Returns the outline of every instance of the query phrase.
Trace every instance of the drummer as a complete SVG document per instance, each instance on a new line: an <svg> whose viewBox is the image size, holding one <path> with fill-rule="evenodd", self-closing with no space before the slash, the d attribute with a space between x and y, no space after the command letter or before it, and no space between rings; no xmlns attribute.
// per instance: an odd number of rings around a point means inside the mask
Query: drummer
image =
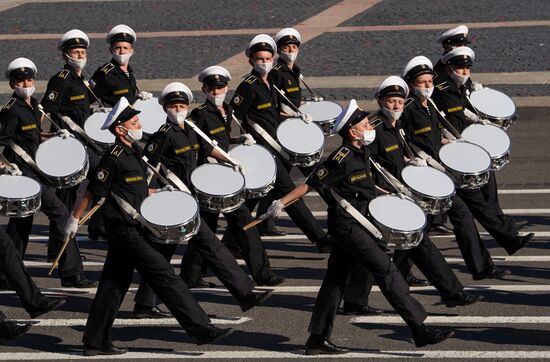
<svg viewBox="0 0 550 362"><path fill-rule="evenodd" d="M309 328L310 336L305 346L307 355L347 353L348 349L333 344L330 340L336 313L349 275L357 263L371 272L384 295L410 328L417 347L438 343L452 336L453 331L442 331L428 327L423 322L428 315L421 304L409 294L409 289L405 280L390 259L378 244L376 239L356 220L334 201L329 207L328 212L329 231L337 240L333 245L329 258L327 271L318 294ZM274 217L281 213L284 206L291 201L302 197L313 189L331 189L345 199L365 216L370 201L377 196L368 159L371 153L365 146L373 141L376 134L366 115L352 99L349 105L336 120L334 131L342 137L342 145L331 154L306 181L270 206L270 212Z"/></svg>
<svg viewBox="0 0 550 362"><path fill-rule="evenodd" d="M289 175L290 167L284 159L269 143L266 138L253 129L253 124L257 124L273 140L277 140L276 131L279 124L279 96L273 86L273 81L269 74L273 64L273 56L277 48L275 41L269 35L261 34L254 37L246 49L245 54L249 59L249 63L253 68L250 74L238 87L230 103L234 111L236 118L241 120L246 131L252 134L256 141L270 150L275 158L277 170L275 186L273 191L276 198L281 197L293 189L295 185ZM328 252L332 242L331 238L321 227L302 199L290 206L286 210L291 219L318 248L320 252ZM247 203L249 210L253 210L257 201L253 200Z"/></svg>
<svg viewBox="0 0 550 362"><path fill-rule="evenodd" d="M109 46L109 50L112 56L111 61L97 68L90 80L90 86L95 95L100 99L103 106L108 107L112 107L123 95L133 105L137 99L147 100L152 98L152 93L138 90L133 70L129 63L130 59L134 54L137 37L133 29L127 25L119 24L112 28L107 35L106 39Z"/></svg>
<svg viewBox="0 0 550 362"><path fill-rule="evenodd" d="M256 143L250 134L244 134L237 137L230 137L233 110L225 100L228 89L228 82L232 78L225 68L218 66L212 66L205 69L198 75L198 79L202 84L202 90L206 96L206 101L191 112L190 118L207 136L216 141L219 147L225 152L229 151L229 145L239 143L250 145ZM228 213L224 213L224 217L228 224L226 232L234 235L246 263L255 282L261 286L274 286L284 282L284 278L278 276L271 270L269 260L258 231L255 227L245 232L242 228L253 220L247 205L243 204L237 209ZM195 285L200 281L201 257L191 257L190 253L200 254L199 250L189 248L186 252L187 257L182 260L182 270L186 270L185 280L191 285ZM199 158L198 164L208 163L206 157L212 157L222 162L227 161L224 156L199 136L198 140L201 147L198 153ZM201 211L201 216L212 231L216 234L219 213ZM196 165L191 164L185 169L186 175L190 173ZM196 266L185 265L186 261L196 261Z"/></svg>
<svg viewBox="0 0 550 362"><path fill-rule="evenodd" d="M437 161L440 145L449 142L441 136L440 129L441 125L457 135L462 131L461 125L467 122L462 112L463 104L461 89L454 80L447 81L440 87L436 86L433 90L433 96L439 110L443 110L446 115L445 119L438 118L438 112L429 101L433 85L431 62L424 57L417 57L410 61L405 68L404 77L415 92L405 108L402 121L405 132L412 142ZM458 188L451 210L448 214L454 227L458 242L467 265L475 280L479 280L487 278L501 278L510 274L510 270L495 267L490 259L488 253L481 243L478 231L471 217L475 217L481 224L508 253L513 254L523 247L532 239L533 235L519 236L517 230L514 225L499 218L497 211L486 202L480 190L467 190ZM467 47L459 47L446 54L443 60L447 65L447 73L453 72L455 66L462 72L469 72L469 65L473 59L473 51ZM473 248L466 248L467 245L480 245Z"/></svg>
<svg viewBox="0 0 550 362"><path fill-rule="evenodd" d="M63 244L64 238L63 227L69 217L69 211L63 203L56 195L55 190L44 181L39 172L15 153L10 146L10 141L19 146L34 160L36 152L41 141L42 115L38 109L38 102L33 96L37 71L35 64L27 58L17 58L10 63L5 74L10 86L14 91L11 98L2 109L0 113L0 145L5 146L4 155L20 169L22 174L36 180L41 186L41 211L46 214L50 222L49 235L55 250L59 250ZM66 251L60 262L59 272L62 286L67 287L86 288L95 286L94 282L88 280L84 272L81 257L74 238L69 243ZM10 218L6 231L14 242L22 258L25 254L26 249L33 223L33 216L18 218ZM69 133L65 130L60 130L57 134L63 137L67 137ZM56 163L61 160L51 160Z"/></svg>
<svg viewBox="0 0 550 362"><path fill-rule="evenodd" d="M135 143L141 139L142 131L138 116L139 112L131 107L123 96L110 112L102 128L107 129L116 136L115 145L102 157L96 173L80 203L76 206L65 229L66 234L70 235L76 233L79 219L95 195L106 198L103 206L105 210L104 216L108 234L108 250L98 289L90 310L83 338L85 356L124 354L128 349L115 346L111 340L111 328L124 297L132 281L134 268L167 306L182 327L200 344L210 343L231 333L232 329L222 329L212 326L208 317L193 297L187 286L175 273L169 261L159 252L142 226L132 217L119 207L113 196L114 193L126 201L133 209L138 209L143 200L149 195L158 191L148 187L146 168L141 157L141 150ZM171 186L162 190L174 190Z"/></svg>
<svg viewBox="0 0 550 362"><path fill-rule="evenodd" d="M468 37L469 30L466 25L463 24L448 30L444 32L439 36L438 41L441 45L443 49L443 54L438 60L436 64L433 68L434 73L433 78L434 83L439 83L447 80L449 76L445 68L446 68L445 64L442 61L442 57L452 50L459 47L466 46L471 43Z"/></svg>
<svg viewBox="0 0 550 362"><path fill-rule="evenodd" d="M193 95L187 86L178 82L169 83L162 91L159 100L167 114L166 123L155 133L148 140L144 153L154 167L160 162L169 169L184 182L191 191L190 172L197 167L197 152L200 146L195 132L184 124L184 120L187 115L189 104L193 99ZM272 293L253 294L254 283L241 269L232 255L211 230L206 222L202 220L198 233L189 241L187 250L182 260L181 276L184 281L196 287L197 280L195 276L200 278L200 264L196 275L194 268L198 268L193 259L201 256L237 300L243 312L265 301ZM157 310L155 294L142 282L135 299L134 317L140 317L163 316ZM155 245L169 260L174 253L177 245ZM261 270L262 276L269 280L274 275L267 263L263 269L259 268L253 270ZM262 261L267 262L267 255Z"/></svg>

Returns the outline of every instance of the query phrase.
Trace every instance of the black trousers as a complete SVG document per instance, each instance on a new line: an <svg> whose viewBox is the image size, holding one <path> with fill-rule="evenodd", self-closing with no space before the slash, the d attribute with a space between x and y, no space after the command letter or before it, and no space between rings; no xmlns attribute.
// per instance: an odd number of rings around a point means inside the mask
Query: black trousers
<svg viewBox="0 0 550 362"><path fill-rule="evenodd" d="M42 187L41 194L41 211L48 216L50 225L49 231L50 235L50 239L56 250L60 250L64 241L64 229L69 216L69 211L56 195L54 189L44 184L40 178L33 173L24 174L40 183ZM14 243L22 258L24 257L32 228L33 222L33 216L21 218L10 218L6 231ZM59 263L59 273L62 278L67 278L79 274L83 272L83 267L81 257L74 237L69 243L66 250Z"/></svg>
<svg viewBox="0 0 550 362"><path fill-rule="evenodd" d="M29 275L17 250L12 240L5 231L3 227L0 227L0 270L4 275L16 292L19 297L24 308L30 314L38 310L41 304L45 299L38 288Z"/></svg>
<svg viewBox="0 0 550 362"><path fill-rule="evenodd" d="M498 195L498 190L496 176L495 172L491 170L490 174L489 179L487 184L480 188L481 193L482 193L485 200L491 208L495 210L497 215L505 222L511 221L509 216L505 215L503 211L499 202Z"/></svg>
<svg viewBox="0 0 550 362"><path fill-rule="evenodd" d="M408 285L399 271L380 247L368 233L360 226L354 223L346 225L340 224L331 231L332 236L337 239L332 248L328 263L327 271L319 291L309 327L309 333L330 337L332 331L336 313L345 290L349 275L355 264L359 263L370 272L386 298L413 331L421 325L428 315L420 303L410 295Z"/></svg>
<svg viewBox="0 0 550 362"><path fill-rule="evenodd" d="M170 264L162 254L155 250L143 231L138 226L113 225L107 224L109 246L108 251L97 291L90 310L83 339L84 344L97 347L111 346L111 329L120 306L132 280L134 269L138 271L143 279L147 282L168 308L183 328L192 336L199 336L210 322L208 316L195 300L186 284L176 274Z"/></svg>
<svg viewBox="0 0 550 362"><path fill-rule="evenodd" d="M189 241L188 248L196 248L198 252L205 260L216 276L236 299L241 305L245 302L245 298L250 294L255 285L253 281L245 274L229 251L208 227L205 222L201 219L201 225L197 234ZM148 285L146 278L142 275L143 279L134 301L141 306L153 307L158 303L151 303L156 300L153 293L157 294L152 285ZM194 263L186 259L187 252L182 259L181 278L187 284L188 276L187 265ZM175 250L168 246L168 252L164 253L165 260L169 260L172 256ZM154 246L154 248L164 248L167 246L159 244ZM191 255L196 258L197 253L193 252ZM191 273L195 273L194 269Z"/></svg>

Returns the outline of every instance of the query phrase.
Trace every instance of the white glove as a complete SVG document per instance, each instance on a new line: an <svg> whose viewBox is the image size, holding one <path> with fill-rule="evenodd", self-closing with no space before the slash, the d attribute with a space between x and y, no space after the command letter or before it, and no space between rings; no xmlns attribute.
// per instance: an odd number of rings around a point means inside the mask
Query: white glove
<svg viewBox="0 0 550 362"><path fill-rule="evenodd" d="M140 91L138 95L138 98L145 101L150 99L153 98L153 94L149 92L145 91Z"/></svg>
<svg viewBox="0 0 550 362"><path fill-rule="evenodd" d="M112 109L113 108L105 107L98 107L93 109L93 113L109 113Z"/></svg>
<svg viewBox="0 0 550 362"><path fill-rule="evenodd" d="M304 113L302 113L298 116L307 124L311 123L313 121L313 117L311 115Z"/></svg>
<svg viewBox="0 0 550 362"><path fill-rule="evenodd" d="M233 165L233 168L235 172L243 173L244 171L244 166L243 168L242 164L238 163Z"/></svg>
<svg viewBox="0 0 550 362"><path fill-rule="evenodd" d="M489 120L481 118L479 123L480 123L484 125L489 125L492 123Z"/></svg>
<svg viewBox="0 0 550 362"><path fill-rule="evenodd" d="M481 83L477 82L472 82L472 87L473 91L478 91L482 89L483 89L483 85Z"/></svg>
<svg viewBox="0 0 550 362"><path fill-rule="evenodd" d="M284 204L279 200L274 200L268 208L267 210L267 214L275 219L279 217L284 208Z"/></svg>
<svg viewBox="0 0 550 362"><path fill-rule="evenodd" d="M418 167L426 167L427 165L427 161L419 157L415 157L415 158L411 160L410 159L408 163L411 165Z"/></svg>
<svg viewBox="0 0 550 362"><path fill-rule="evenodd" d="M324 98L319 96L315 96L314 98L313 96L313 101L315 102L319 102L324 101Z"/></svg>
<svg viewBox="0 0 550 362"><path fill-rule="evenodd" d="M244 145L249 146L255 144L256 142L251 134L247 133L246 133L242 135L243 139L244 139L243 142Z"/></svg>
<svg viewBox="0 0 550 362"><path fill-rule="evenodd" d="M18 176L22 175L22 173L17 165L18 164L12 163L9 164L9 168L8 170L9 174L14 176Z"/></svg>
<svg viewBox="0 0 550 362"><path fill-rule="evenodd" d="M171 185L167 185L165 186L160 189L158 189L159 192L166 191L170 191L170 192L175 190L175 188Z"/></svg>
<svg viewBox="0 0 550 362"><path fill-rule="evenodd" d="M62 139L66 139L72 134L66 129L61 129L56 132L56 136L58 136L62 138Z"/></svg>
<svg viewBox="0 0 550 362"><path fill-rule="evenodd" d="M73 218L72 213L67 221L65 228L65 238L69 238L69 239L75 236L78 230L78 223L79 219Z"/></svg>
<svg viewBox="0 0 550 362"><path fill-rule="evenodd" d="M396 192L398 193L396 195L403 200L406 200L407 199L406 195L400 192Z"/></svg>
<svg viewBox="0 0 550 362"><path fill-rule="evenodd" d="M281 111L287 115L291 117L298 117L299 115L296 111L286 104L285 103L281 103Z"/></svg>

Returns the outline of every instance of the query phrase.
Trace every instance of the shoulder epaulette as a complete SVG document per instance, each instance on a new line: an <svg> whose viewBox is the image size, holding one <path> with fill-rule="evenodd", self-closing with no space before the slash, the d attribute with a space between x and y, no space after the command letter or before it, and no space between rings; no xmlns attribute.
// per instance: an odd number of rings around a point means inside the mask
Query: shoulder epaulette
<svg viewBox="0 0 550 362"><path fill-rule="evenodd" d="M123 152L123 148L121 146L117 145L115 145L111 151L110 154L118 158L122 153Z"/></svg>
<svg viewBox="0 0 550 362"><path fill-rule="evenodd" d="M107 63L107 64L103 66L103 67L99 70L105 74L108 74L113 68L114 70L115 65L111 63Z"/></svg>
<svg viewBox="0 0 550 362"><path fill-rule="evenodd" d="M158 131L161 132L165 133L172 128L172 125L169 123L165 123L164 125L160 127Z"/></svg>
<svg viewBox="0 0 550 362"><path fill-rule="evenodd" d="M341 163L350 152L350 149L342 145L334 155L332 159L334 161L338 163Z"/></svg>
<svg viewBox="0 0 550 362"><path fill-rule="evenodd" d="M280 70L282 67L283 66L279 63L278 63L274 65L273 68L275 70Z"/></svg>
<svg viewBox="0 0 550 362"><path fill-rule="evenodd" d="M9 110L13 105L16 101L16 99L15 98L11 98L3 107L2 110Z"/></svg>
<svg viewBox="0 0 550 362"><path fill-rule="evenodd" d="M437 89L441 91L447 89L449 86L448 81L445 81L436 85L435 86Z"/></svg>
<svg viewBox="0 0 550 362"><path fill-rule="evenodd" d="M65 79L69 75L70 71L68 69L64 69L58 73L58 78Z"/></svg>
<svg viewBox="0 0 550 362"><path fill-rule="evenodd" d="M411 97L406 99L404 104L404 108L408 106L414 102L414 99L415 98Z"/></svg>
<svg viewBox="0 0 550 362"><path fill-rule="evenodd" d="M195 108L197 110L201 110L207 107L207 105L208 104L204 103L200 105Z"/></svg>
<svg viewBox="0 0 550 362"><path fill-rule="evenodd" d="M245 83L252 84L257 80L257 77L255 75L251 75L247 77L244 81Z"/></svg>

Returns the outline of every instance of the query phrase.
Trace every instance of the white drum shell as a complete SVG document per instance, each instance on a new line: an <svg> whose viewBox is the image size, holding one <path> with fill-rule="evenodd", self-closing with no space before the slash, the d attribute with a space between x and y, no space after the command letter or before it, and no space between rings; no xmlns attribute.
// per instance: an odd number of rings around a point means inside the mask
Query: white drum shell
<svg viewBox="0 0 550 362"><path fill-rule="evenodd" d="M203 164L192 171L190 178L195 190L197 199L202 210L213 212L220 212L222 213L234 211L241 206L245 199L245 190L244 192L245 181L244 176L240 173L234 171L232 167L220 164Z"/></svg>
<svg viewBox="0 0 550 362"><path fill-rule="evenodd" d="M481 147L475 144L465 141L451 141L440 148L439 155L440 161L447 170L455 179L455 183L456 187L466 189L477 189L487 184L489 177L489 173L491 165L491 159L489 154Z"/></svg>
<svg viewBox="0 0 550 362"><path fill-rule="evenodd" d="M488 87L485 87L480 90L471 92L470 98L472 105L482 117L489 120L499 127L505 130L517 119L516 106L514 101L508 96L502 92Z"/></svg>
<svg viewBox="0 0 550 362"><path fill-rule="evenodd" d="M511 144L509 136L502 129L495 125L474 124L467 127L462 133L463 138L470 142L478 145L485 149L489 154L492 160L491 169L494 171L500 170L509 163L510 151Z"/></svg>
<svg viewBox="0 0 550 362"><path fill-rule="evenodd" d="M313 122L308 124L298 118L289 118L281 123L277 129L277 139L282 147L288 154L290 158L289 162L292 166L307 167L315 165L320 159L322 155L325 141L323 132L319 126Z"/></svg>
<svg viewBox="0 0 550 362"><path fill-rule="evenodd" d="M402 171L401 175L404 182L409 188L418 201L419 206L427 213L431 215L438 215L446 212L451 208L455 193L455 187L452 179L443 172L431 167L406 166Z"/></svg>
<svg viewBox="0 0 550 362"><path fill-rule="evenodd" d="M244 169L243 173L245 180L245 198L250 199L263 197L272 189L276 178L276 163L273 155L264 147L258 144L251 145L239 145L229 151L229 155L241 164Z"/></svg>
<svg viewBox="0 0 550 362"><path fill-rule="evenodd" d="M331 132L334 125L335 121L338 116L342 111L342 106L337 103L329 101L320 101L318 102L307 102L301 105L299 108L302 113L308 114L312 117L314 122L318 124L322 130L325 136L330 136L335 135Z"/></svg>
<svg viewBox="0 0 550 362"><path fill-rule="evenodd" d="M7 217L13 217L15 218L31 216L40 210L41 204L41 185L36 181L28 177L24 176L0 175L0 215Z"/></svg>

